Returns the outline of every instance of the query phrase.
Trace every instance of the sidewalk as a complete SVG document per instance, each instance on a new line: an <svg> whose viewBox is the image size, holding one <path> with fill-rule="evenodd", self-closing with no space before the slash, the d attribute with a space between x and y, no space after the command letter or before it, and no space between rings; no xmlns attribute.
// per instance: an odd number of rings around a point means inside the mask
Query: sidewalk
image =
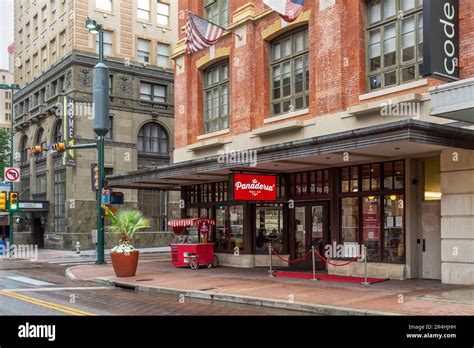
<svg viewBox="0 0 474 348"><path fill-rule="evenodd" d="M96 258L96 250L81 250L79 254L76 253L76 251L61 250L47 249L38 249L38 260L43 261L48 261L57 259L80 258ZM140 248L138 249L142 255L145 254L150 254L169 253L171 247ZM105 252L106 258L110 253L110 249L106 249Z"/></svg>
<svg viewBox="0 0 474 348"><path fill-rule="evenodd" d="M181 294L192 297L250 304L287 309L292 309L332 315L474 315L474 287L442 284L438 281L426 280L408 280L402 281L392 280L367 286L357 284L276 277L270 279L267 269L243 269L220 267L216 269L201 268L196 271L184 268L175 268L168 261L143 261L139 264L136 277L116 278L111 265L83 265L72 267L66 270L66 274L69 278L88 280L144 291L154 291Z"/></svg>

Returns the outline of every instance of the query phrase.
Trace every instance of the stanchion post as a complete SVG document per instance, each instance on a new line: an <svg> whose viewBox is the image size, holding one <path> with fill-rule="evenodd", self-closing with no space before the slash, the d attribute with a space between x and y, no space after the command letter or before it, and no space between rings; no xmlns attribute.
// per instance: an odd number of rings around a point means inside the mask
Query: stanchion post
<svg viewBox="0 0 474 348"><path fill-rule="evenodd" d="M269 275L270 277L274 277L272 267L272 246L270 242L268 247L269 253L269 262L270 260L269 264L270 266Z"/></svg>
<svg viewBox="0 0 474 348"><path fill-rule="evenodd" d="M316 247L312 246L312 262L313 276L312 280L315 281L317 281L316 275L315 260L315 248Z"/></svg>
<svg viewBox="0 0 474 348"><path fill-rule="evenodd" d="M363 285L365 285L367 286L371 284L368 281L368 274L367 257L367 250L365 245L362 246L363 250L364 262L365 278L364 282L360 283Z"/></svg>

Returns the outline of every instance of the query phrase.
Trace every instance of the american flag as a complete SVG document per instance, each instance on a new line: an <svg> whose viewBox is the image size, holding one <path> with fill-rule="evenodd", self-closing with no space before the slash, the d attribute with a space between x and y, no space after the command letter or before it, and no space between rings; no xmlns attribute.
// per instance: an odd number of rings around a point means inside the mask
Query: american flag
<svg viewBox="0 0 474 348"><path fill-rule="evenodd" d="M208 21L190 12L189 11L188 19L185 32L186 38L186 52L190 54L211 46L215 44L223 34L224 30L223 28Z"/></svg>

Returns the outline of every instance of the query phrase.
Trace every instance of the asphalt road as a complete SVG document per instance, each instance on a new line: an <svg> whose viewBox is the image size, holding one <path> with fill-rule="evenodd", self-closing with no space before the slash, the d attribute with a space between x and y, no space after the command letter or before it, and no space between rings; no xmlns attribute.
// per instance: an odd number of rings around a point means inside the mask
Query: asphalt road
<svg viewBox="0 0 474 348"><path fill-rule="evenodd" d="M67 266L55 264L16 260L8 260L2 259L0 263L0 315L143 315L169 315L173 316L188 315L249 315L253 316L264 315L309 315L306 313L214 301L187 298L181 299L177 296L147 292L139 292L100 285L90 282L69 280L64 276Z"/></svg>

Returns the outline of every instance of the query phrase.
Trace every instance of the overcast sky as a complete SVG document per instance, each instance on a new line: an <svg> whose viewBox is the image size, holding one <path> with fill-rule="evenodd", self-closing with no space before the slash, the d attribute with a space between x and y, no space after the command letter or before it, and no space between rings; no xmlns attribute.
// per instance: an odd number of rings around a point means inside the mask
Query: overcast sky
<svg viewBox="0 0 474 348"><path fill-rule="evenodd" d="M7 47L14 41L14 35L13 12L13 0L0 0L0 12L1 16L0 21L0 69L9 69L9 55L7 51Z"/></svg>

